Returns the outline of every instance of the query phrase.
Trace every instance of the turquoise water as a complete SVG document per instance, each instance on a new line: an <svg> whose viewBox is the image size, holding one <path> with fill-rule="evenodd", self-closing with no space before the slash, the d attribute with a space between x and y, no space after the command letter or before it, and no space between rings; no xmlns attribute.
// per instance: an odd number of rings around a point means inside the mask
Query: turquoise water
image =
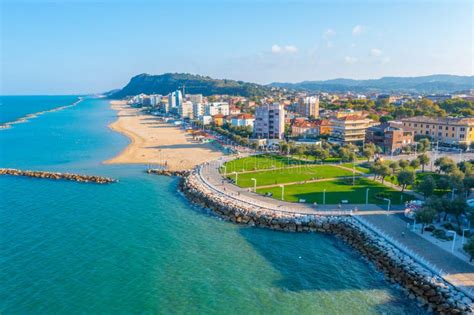
<svg viewBox="0 0 474 315"><path fill-rule="evenodd" d="M75 107L47 114L35 120L0 132L0 166L5 167L68 171L111 176L120 180L117 184L101 185L0 176L0 224L1 228L0 279L0 313L5 314L73 314L77 313L164 314L267 314L418 314L423 312L387 283L372 265L361 259L357 253L336 238L318 234L294 234L243 227L222 221L203 210L194 207L176 192L177 179L143 174L144 166L121 166L101 165L102 161L115 155L127 145L129 140L105 127L116 118L105 100L87 99Z"/></svg>
<svg viewBox="0 0 474 315"><path fill-rule="evenodd" d="M71 104L77 100L79 96L68 95L63 96L0 96L0 123L12 122L27 115Z"/></svg>

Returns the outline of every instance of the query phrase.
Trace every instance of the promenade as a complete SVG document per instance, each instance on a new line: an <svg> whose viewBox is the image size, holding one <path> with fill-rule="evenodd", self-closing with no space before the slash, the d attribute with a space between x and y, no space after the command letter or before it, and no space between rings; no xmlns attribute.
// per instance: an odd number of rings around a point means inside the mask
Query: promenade
<svg viewBox="0 0 474 315"><path fill-rule="evenodd" d="M378 205L370 204L319 205L316 207L310 204L286 202L254 193L248 188L242 188L235 185L223 178L219 171L220 166L228 159L220 158L219 160L208 162L200 167L199 172L201 180L212 189L221 194L268 210L298 214L341 215L350 215L357 216L358 220L377 231L381 231L384 236L401 248L412 253L427 265L455 285L462 288L470 294L474 294L474 265L463 260L415 233L411 232L407 227L407 223L398 216L403 212L402 207L392 211L388 211ZM355 207L359 211L354 211Z"/></svg>

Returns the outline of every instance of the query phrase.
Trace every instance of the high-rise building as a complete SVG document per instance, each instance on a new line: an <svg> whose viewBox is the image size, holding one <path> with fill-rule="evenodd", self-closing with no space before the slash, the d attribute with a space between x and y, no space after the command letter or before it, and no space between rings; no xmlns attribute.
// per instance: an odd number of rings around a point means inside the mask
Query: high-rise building
<svg viewBox="0 0 474 315"><path fill-rule="evenodd" d="M203 95L201 94L186 94L186 98L187 100L192 102L193 104L198 103L203 103Z"/></svg>
<svg viewBox="0 0 474 315"><path fill-rule="evenodd" d="M193 117L196 119L200 117L205 115L205 108L204 104L200 103L193 103Z"/></svg>
<svg viewBox="0 0 474 315"><path fill-rule="evenodd" d="M175 92L170 93L168 97L169 101L168 103L170 108L174 108L179 107L182 102L182 92L179 90L173 91Z"/></svg>
<svg viewBox="0 0 474 315"><path fill-rule="evenodd" d="M193 118L193 103L189 101L184 101L186 102L182 102L178 108L178 113L181 118L189 118L189 119Z"/></svg>
<svg viewBox="0 0 474 315"><path fill-rule="evenodd" d="M262 139L262 138L269 139L284 139L285 117L285 112L283 104L276 103L271 105L269 104L265 104L256 108L255 114L254 129L254 137Z"/></svg>
<svg viewBox="0 0 474 315"><path fill-rule="evenodd" d="M298 113L303 116L309 117L311 116L315 118L319 117L319 97L317 96L308 96L310 97L305 97L300 99L298 103L297 110Z"/></svg>
<svg viewBox="0 0 474 315"><path fill-rule="evenodd" d="M331 129L330 140L335 142L342 143L363 143L365 139L366 131L368 128L372 126L374 122L370 119L355 115L349 116L351 115L340 118L332 118L330 121Z"/></svg>

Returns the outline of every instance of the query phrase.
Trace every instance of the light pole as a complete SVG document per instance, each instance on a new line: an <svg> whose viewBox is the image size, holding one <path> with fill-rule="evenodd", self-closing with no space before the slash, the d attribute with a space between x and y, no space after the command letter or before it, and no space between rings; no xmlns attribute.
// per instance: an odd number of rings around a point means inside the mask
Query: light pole
<svg viewBox="0 0 474 315"><path fill-rule="evenodd" d="M368 200L369 192L370 189L368 187L366 190L366 206L368 204Z"/></svg>
<svg viewBox="0 0 474 315"><path fill-rule="evenodd" d="M226 165L223 165L224 169L224 176L228 175L227 174L227 169Z"/></svg>
<svg viewBox="0 0 474 315"><path fill-rule="evenodd" d="M237 186L238 177L238 173L236 172L234 172L235 176L235 183Z"/></svg>
<svg viewBox="0 0 474 315"><path fill-rule="evenodd" d="M326 189L324 189L323 192L323 204L327 203L326 202L326 196L325 198L326 194Z"/></svg>
<svg viewBox="0 0 474 315"><path fill-rule="evenodd" d="M280 186L282 190L281 195L281 199L283 202L284 198L284 185L280 185Z"/></svg>
<svg viewBox="0 0 474 315"><path fill-rule="evenodd" d="M353 173L352 171L353 175L353 179L352 184L354 187L355 183L355 158L353 161Z"/></svg>
<svg viewBox="0 0 474 315"><path fill-rule="evenodd" d="M470 231L470 229L463 229L462 232L462 239L461 244L463 245L464 244L465 236L465 231Z"/></svg>
<svg viewBox="0 0 474 315"><path fill-rule="evenodd" d="M387 198L382 199L388 202L388 204L387 211L390 211L391 200Z"/></svg>
<svg viewBox="0 0 474 315"><path fill-rule="evenodd" d="M452 233L453 235L453 242L451 248L451 252L454 252L454 248L456 240L456 235L458 234L454 231L448 230L447 233Z"/></svg>
<svg viewBox="0 0 474 315"><path fill-rule="evenodd" d="M256 188L257 180L255 178L251 178L251 179L254 183L254 192L256 192Z"/></svg>

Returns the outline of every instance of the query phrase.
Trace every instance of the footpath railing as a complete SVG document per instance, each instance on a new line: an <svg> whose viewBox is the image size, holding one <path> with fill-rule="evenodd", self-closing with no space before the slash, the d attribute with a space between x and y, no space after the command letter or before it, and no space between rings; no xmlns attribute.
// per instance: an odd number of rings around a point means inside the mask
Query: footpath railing
<svg viewBox="0 0 474 315"><path fill-rule="evenodd" d="M454 279L447 277L451 274L445 272L440 268L433 264L423 257L399 242L392 237L375 226L360 216L352 215L352 218L366 228L384 239L396 248L430 271L440 276L447 282L454 286L465 294L472 299L474 299L474 293L472 288L468 288L458 281Z"/></svg>

